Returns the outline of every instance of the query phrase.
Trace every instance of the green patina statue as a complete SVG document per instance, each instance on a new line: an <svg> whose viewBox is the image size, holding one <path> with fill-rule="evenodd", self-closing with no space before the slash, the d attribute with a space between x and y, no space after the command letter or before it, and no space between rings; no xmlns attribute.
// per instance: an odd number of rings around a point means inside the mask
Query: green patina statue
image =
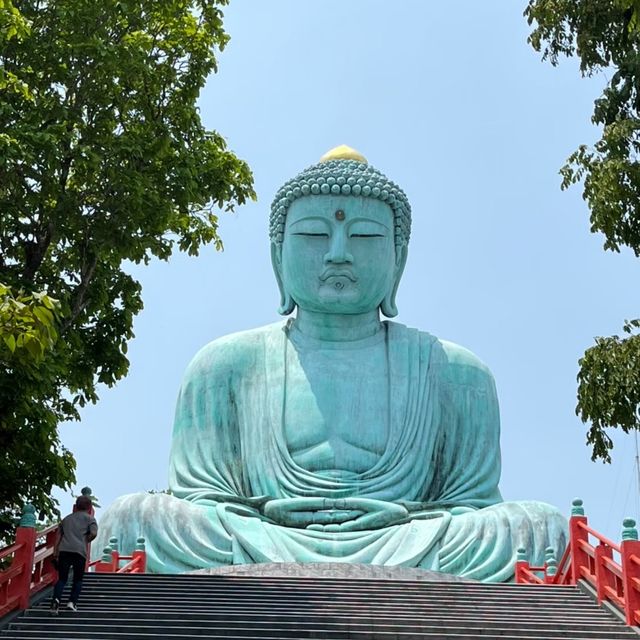
<svg viewBox="0 0 640 640"><path fill-rule="evenodd" d="M534 502L503 503L498 487L500 473L499 414L494 382L488 368L466 349L379 317L397 315L395 297L407 256L411 217L405 194L354 150L340 146L280 189L272 206L270 233L273 266L281 293L281 314L297 314L285 322L216 339L197 354L187 370L177 403L170 467L170 494L138 494L121 497L104 514L101 525L101 543L117 535L124 553L132 550L139 535L146 537L149 569L155 572L179 572L220 565L268 562L349 562L424 568L487 581L511 580L518 547L527 547L532 563L543 563L545 547L565 548L566 521L553 506Z"/></svg>

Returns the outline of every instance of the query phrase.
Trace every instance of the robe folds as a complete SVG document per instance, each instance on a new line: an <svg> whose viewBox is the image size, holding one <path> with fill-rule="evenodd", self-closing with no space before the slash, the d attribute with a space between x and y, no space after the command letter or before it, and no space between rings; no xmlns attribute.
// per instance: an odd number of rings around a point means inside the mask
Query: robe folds
<svg viewBox="0 0 640 640"><path fill-rule="evenodd" d="M284 411L288 370L300 364L285 322L217 339L199 352L188 368L177 403L170 463L170 494L136 494L120 497L102 517L96 555L111 536L119 537L121 552L131 552L139 535L145 536L149 571L171 573L229 564L269 562L349 562L424 568L486 581L508 581L513 577L517 547L526 548L533 563L542 564L547 545L562 553L566 544L567 521L554 507L538 502L503 502L498 487L500 474L499 413L493 377L487 368L468 350L397 323L385 322L383 326L389 377L389 432L384 452L373 466L362 473L333 477L303 469L291 458L284 436ZM268 499L298 497L371 498L404 505L410 513L404 521L369 531L333 532L287 527L269 521L259 510Z"/></svg>

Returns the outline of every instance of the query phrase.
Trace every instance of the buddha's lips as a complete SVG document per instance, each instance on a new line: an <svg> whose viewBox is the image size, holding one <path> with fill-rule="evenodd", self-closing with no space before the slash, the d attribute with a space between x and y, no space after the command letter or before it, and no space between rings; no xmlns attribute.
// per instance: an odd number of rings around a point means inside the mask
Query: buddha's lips
<svg viewBox="0 0 640 640"><path fill-rule="evenodd" d="M320 281L325 281L332 277L346 277L351 281L355 283L357 281L357 277L349 270L326 269L320 276Z"/></svg>

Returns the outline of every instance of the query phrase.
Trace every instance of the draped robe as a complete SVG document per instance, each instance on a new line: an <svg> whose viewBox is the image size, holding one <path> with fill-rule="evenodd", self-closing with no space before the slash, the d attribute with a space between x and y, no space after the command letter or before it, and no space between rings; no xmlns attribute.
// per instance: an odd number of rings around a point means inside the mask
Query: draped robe
<svg viewBox="0 0 640 640"><path fill-rule="evenodd" d="M389 377L390 421L386 448L375 465L363 472L334 478L299 467L291 457L283 434L288 367L299 365L286 325L281 323L215 340L198 353L188 368L177 402L170 466L170 494L135 494L119 498L103 516L97 550L113 535L119 537L122 550L131 550L139 534L146 538L149 568L157 572L177 572L227 564L266 562L350 562L425 568L487 581L506 581L513 577L516 548L526 547L533 562L542 563L546 545L562 552L566 539L566 521L553 506L535 502L503 503L498 487L500 473L499 414L494 382L490 371L468 350L396 323L384 322ZM403 504L410 512L405 521L372 531L330 532L281 526L263 517L259 507L269 498L308 497L336 498L363 497Z"/></svg>

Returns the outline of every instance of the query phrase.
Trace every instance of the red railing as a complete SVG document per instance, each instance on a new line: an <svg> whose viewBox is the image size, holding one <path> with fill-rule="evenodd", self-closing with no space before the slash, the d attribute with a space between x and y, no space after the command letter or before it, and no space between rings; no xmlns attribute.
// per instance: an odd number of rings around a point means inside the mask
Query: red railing
<svg viewBox="0 0 640 640"><path fill-rule="evenodd" d="M35 528L35 508L26 504L20 524L16 531L15 543L0 550L0 567L7 567L0 570L0 618L13 611L27 608L32 596L57 581L57 572L53 563L53 555L58 532L57 524L40 531ZM123 573L144 573L146 569L146 555L144 538L138 538L135 551L130 555L120 555L117 546L117 540L112 538L101 559L87 563L87 570L98 572Z"/></svg>
<svg viewBox="0 0 640 640"><path fill-rule="evenodd" d="M0 560L4 564L8 564L7 568L0 572L0 618L15 609L23 609L27 608L30 598L35 594L51 584L58 578L52 562L57 531L57 524L42 531L36 531L35 524L34 509L32 505L27 505L23 513L22 526L18 527L14 544L0 550Z"/></svg>
<svg viewBox="0 0 640 640"><path fill-rule="evenodd" d="M118 548L118 543L116 538L110 538L110 546L105 548L101 559L93 561L89 563L89 568L96 572L105 573L146 573L146 560L145 541L143 537L137 539L136 548L131 555L120 555ZM122 566L122 562L127 563Z"/></svg>
<svg viewBox="0 0 640 640"><path fill-rule="evenodd" d="M553 550L547 548L545 566L530 566L524 549L519 549L516 565L516 583L523 584L561 585L574 585L580 580L584 580L594 588L599 604L607 600L622 611L628 625L640 624L640 544L635 521L631 519L624 519L621 545L617 544L588 526L581 500L574 500L569 529L569 543L560 562L556 564Z"/></svg>

